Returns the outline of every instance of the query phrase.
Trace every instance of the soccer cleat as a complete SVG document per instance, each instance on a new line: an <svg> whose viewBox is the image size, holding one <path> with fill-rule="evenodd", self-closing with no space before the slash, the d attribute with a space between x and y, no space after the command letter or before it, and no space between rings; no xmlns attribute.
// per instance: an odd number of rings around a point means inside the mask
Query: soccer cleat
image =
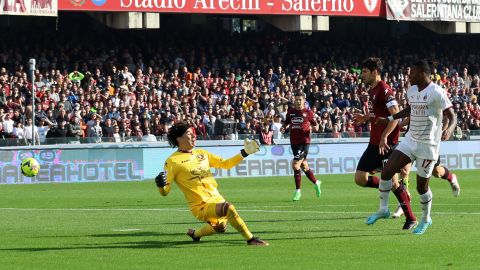
<svg viewBox="0 0 480 270"><path fill-rule="evenodd" d="M249 245L264 246L269 246L269 243L257 237L252 237L251 239L247 241L248 246Z"/></svg>
<svg viewBox="0 0 480 270"><path fill-rule="evenodd" d="M301 197L301 192L296 190L294 193L293 199L291 200L295 201L299 201Z"/></svg>
<svg viewBox="0 0 480 270"><path fill-rule="evenodd" d="M368 225L373 225L377 220L381 219L385 219L389 217L390 216L390 212L391 211L387 210L384 212L377 212L373 214L368 217L367 218L365 222Z"/></svg>
<svg viewBox="0 0 480 270"><path fill-rule="evenodd" d="M392 218L397 218L401 217L404 213L404 212L400 204L399 204L397 208L394 213L393 212Z"/></svg>
<svg viewBox="0 0 480 270"><path fill-rule="evenodd" d="M195 230L193 229L188 229L187 233L186 234L191 237L194 242L198 242L200 241L200 237L196 237L194 236Z"/></svg>
<svg viewBox="0 0 480 270"><path fill-rule="evenodd" d="M321 181L318 181L318 179L315 185L314 183L314 188L316 192L316 195L319 199L321 195Z"/></svg>
<svg viewBox="0 0 480 270"><path fill-rule="evenodd" d="M450 183L452 189L452 193L454 197L458 197L460 193L460 186L458 182L458 180L456 174L452 174L452 181L448 183Z"/></svg>
<svg viewBox="0 0 480 270"><path fill-rule="evenodd" d="M417 226L413 231L413 233L419 235L424 234L428 227L432 225L432 220L430 219L425 222L424 220L420 221L420 222Z"/></svg>
<svg viewBox="0 0 480 270"><path fill-rule="evenodd" d="M403 226L402 229L403 230L410 230L414 228L415 226L416 224L417 226L417 221L415 220L406 220L406 221Z"/></svg>

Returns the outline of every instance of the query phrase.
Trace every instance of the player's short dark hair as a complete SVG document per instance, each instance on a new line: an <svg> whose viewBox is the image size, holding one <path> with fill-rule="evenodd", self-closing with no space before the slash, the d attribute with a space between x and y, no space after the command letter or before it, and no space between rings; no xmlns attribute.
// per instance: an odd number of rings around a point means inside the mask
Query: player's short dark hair
<svg viewBox="0 0 480 270"><path fill-rule="evenodd" d="M365 68L370 70L371 71L378 70L376 71L381 72L383 69L383 64L381 59L377 57L370 57L366 59L365 59L362 64L362 68Z"/></svg>
<svg viewBox="0 0 480 270"><path fill-rule="evenodd" d="M304 92L302 91L298 91L294 94L295 98L296 96L300 96L304 98L306 98L306 96Z"/></svg>
<svg viewBox="0 0 480 270"><path fill-rule="evenodd" d="M192 127L187 123L183 122L179 122L179 123L174 124L169 130L167 134L167 139L169 143L173 148L178 147L178 143L177 138L178 138L184 135L187 130Z"/></svg>
<svg viewBox="0 0 480 270"><path fill-rule="evenodd" d="M426 73L426 75L431 75L431 62L425 59L420 59L422 60L418 60L412 65L415 67L420 71Z"/></svg>

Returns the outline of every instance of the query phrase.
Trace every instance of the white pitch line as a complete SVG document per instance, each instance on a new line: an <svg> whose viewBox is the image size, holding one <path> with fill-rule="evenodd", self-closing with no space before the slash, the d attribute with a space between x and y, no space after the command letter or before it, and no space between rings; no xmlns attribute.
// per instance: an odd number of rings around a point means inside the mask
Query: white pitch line
<svg viewBox="0 0 480 270"><path fill-rule="evenodd" d="M130 229L112 229L112 231L119 232L130 232L135 231L139 231L142 229L132 228Z"/></svg>
<svg viewBox="0 0 480 270"><path fill-rule="evenodd" d="M50 209L46 208L0 208L0 211L4 210L5 211L147 211L170 212L189 212L189 209L177 208L153 208L149 209L133 208L111 208L113 209L105 208L54 208ZM369 214L373 212L347 211L328 211L306 210L277 210L273 209L269 210L249 209L241 209L241 212L249 212L272 213L307 213L330 214ZM480 212L433 212L433 214L446 215L480 215Z"/></svg>

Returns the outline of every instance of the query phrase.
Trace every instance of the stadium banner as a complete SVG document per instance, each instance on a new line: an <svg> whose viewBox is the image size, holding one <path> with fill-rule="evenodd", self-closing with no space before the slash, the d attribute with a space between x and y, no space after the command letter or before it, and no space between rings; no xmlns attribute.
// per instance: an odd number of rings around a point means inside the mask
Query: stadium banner
<svg viewBox="0 0 480 270"><path fill-rule="evenodd" d="M387 4L386 11L387 19L392 20L423 21L455 21L476 22L480 22L480 0L386 0Z"/></svg>
<svg viewBox="0 0 480 270"><path fill-rule="evenodd" d="M268 176L285 176L294 175L291 166L291 161L293 156L289 145L284 145L262 146L259 152L250 156L244 160L237 166L230 170L216 169L211 169L214 176L219 178L226 177L245 177ZM343 144L310 144L309 153L307 160L311 169L317 174L338 174L355 173L359 159L367 147L368 143L345 143ZM472 141L452 141L442 142L440 159L441 163L445 165L452 170L457 170L480 169L480 141L476 140ZM171 149L162 149L148 148L144 150L145 179L149 179L153 178L163 169L163 165L166 159L175 150ZM200 147L220 156L224 158L228 158L237 154L244 146L228 146L218 147L210 146ZM411 169L415 170L415 166Z"/></svg>
<svg viewBox="0 0 480 270"><path fill-rule="evenodd" d="M0 15L13 15L36 16L58 16L58 0L0 0Z"/></svg>
<svg viewBox="0 0 480 270"><path fill-rule="evenodd" d="M35 150L27 147L9 150L0 149L0 184L60 183L75 182L124 181L137 181L153 179L162 170L166 159L176 150L164 144L154 147L149 144L118 144L106 143L97 144L97 148L72 147L72 145L54 145L36 146ZM291 168L292 151L289 144L281 144L270 146L261 146L259 152L248 157L235 167L229 170L217 169L212 169L213 175L218 178L233 177L284 176L294 175ZM364 143L314 143L310 145L308 160L310 168L317 174L339 174L354 173L359 160L368 144ZM452 170L463 170L480 169L480 139L469 141L454 141L442 142L440 159L442 163ZM238 154L243 147L243 143L239 141L223 141L230 145L218 146L222 141L198 141L198 148L207 150L224 158L228 158ZM20 162L27 157L33 157L37 159L41 166L39 174L33 178L24 177L20 171Z"/></svg>
<svg viewBox="0 0 480 270"><path fill-rule="evenodd" d="M380 0L333 0L329 1L319 0L62 0L59 4L59 10L63 10L76 11L74 10L93 11L124 12L146 12L169 13L195 13L218 14L255 14L278 15L315 15L348 16L362 16L385 17L384 1Z"/></svg>
<svg viewBox="0 0 480 270"><path fill-rule="evenodd" d="M144 180L143 163L143 148L127 149L72 149L47 148L33 150L25 149L9 151L0 150L0 184L54 183L81 182L114 181L133 181ZM24 177L20 170L20 164L23 159L28 157L34 157L40 164L40 170L38 175L32 178Z"/></svg>

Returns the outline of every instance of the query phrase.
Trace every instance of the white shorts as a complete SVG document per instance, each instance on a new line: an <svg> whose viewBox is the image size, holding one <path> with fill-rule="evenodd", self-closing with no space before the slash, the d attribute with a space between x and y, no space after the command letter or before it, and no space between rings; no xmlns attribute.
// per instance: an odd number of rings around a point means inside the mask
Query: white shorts
<svg viewBox="0 0 480 270"><path fill-rule="evenodd" d="M427 178L431 177L434 168L439 155L439 145L433 145L425 143L415 141L407 137L405 137L399 144L395 149L400 151L411 159L411 162L416 161L416 165L417 173L420 177Z"/></svg>

